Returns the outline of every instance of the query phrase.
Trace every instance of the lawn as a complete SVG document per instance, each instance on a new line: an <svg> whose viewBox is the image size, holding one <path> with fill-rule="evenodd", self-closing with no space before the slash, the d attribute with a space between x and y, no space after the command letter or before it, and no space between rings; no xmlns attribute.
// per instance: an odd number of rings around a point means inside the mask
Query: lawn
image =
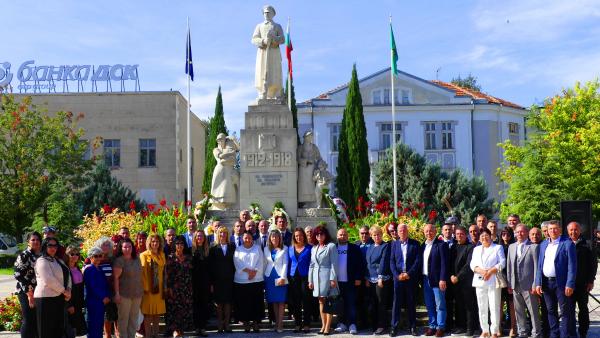
<svg viewBox="0 0 600 338"><path fill-rule="evenodd" d="M0 271L0 275L13 275L14 271L14 269L12 268L1 268Z"/></svg>

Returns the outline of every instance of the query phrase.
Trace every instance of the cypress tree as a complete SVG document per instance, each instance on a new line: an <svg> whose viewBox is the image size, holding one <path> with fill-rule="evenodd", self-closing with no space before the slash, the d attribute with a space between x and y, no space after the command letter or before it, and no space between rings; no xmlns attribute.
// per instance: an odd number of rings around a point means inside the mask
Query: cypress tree
<svg viewBox="0 0 600 338"><path fill-rule="evenodd" d="M350 169L348 148L346 132L348 125L351 121L346 109L344 110L338 143L338 158L336 172L336 185L337 195L345 201L348 208L348 212L352 212L354 210L353 205L354 198L352 188L352 179Z"/></svg>
<svg viewBox="0 0 600 338"><path fill-rule="evenodd" d="M296 128L296 129L298 133L298 126L297 109L293 81L292 79L291 90L291 111L293 119L293 127ZM288 80L286 82L285 95L286 99L288 98L289 84ZM300 137L298 134L298 145L300 145Z"/></svg>
<svg viewBox="0 0 600 338"><path fill-rule="evenodd" d="M348 126L346 133L348 143L348 150L351 175L351 185L354 198L351 205L354 205L359 197L367 198L367 192L370 180L370 166L368 158L368 152L367 133L364 119L362 101L355 63L354 63L350 83L348 87L348 93L346 99L346 110L352 122Z"/></svg>
<svg viewBox="0 0 600 338"><path fill-rule="evenodd" d="M218 146L216 139L219 133L228 134L227 128L225 124L221 88L219 85L216 101L214 116L209 119L208 137L205 143L205 166L204 177L202 187L202 192L206 193L210 193L211 189L213 172L216 165L216 160L213 155L213 149Z"/></svg>
<svg viewBox="0 0 600 338"><path fill-rule="evenodd" d="M346 97L346 106L344 111L338 146L338 162L336 184L339 196L345 201L350 213L354 213L354 208L359 197L367 198L367 191L370 179L370 167L368 159L368 148L361 96L356 68L353 64L352 76L348 88L348 93Z"/></svg>

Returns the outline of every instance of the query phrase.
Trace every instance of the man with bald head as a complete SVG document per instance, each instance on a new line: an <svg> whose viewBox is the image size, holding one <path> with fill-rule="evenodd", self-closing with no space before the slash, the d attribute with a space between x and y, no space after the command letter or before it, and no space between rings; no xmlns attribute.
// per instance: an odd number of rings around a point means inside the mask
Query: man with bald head
<svg viewBox="0 0 600 338"><path fill-rule="evenodd" d="M422 283L424 294L424 299L429 317L428 328L425 333L426 336L444 337L446 318L447 311L445 299L446 283L449 279L448 258L448 244L437 238L437 231L435 225L431 224L426 224L423 229L425 236L425 241L421 246L422 276Z"/></svg>
<svg viewBox="0 0 600 338"><path fill-rule="evenodd" d="M337 233L337 244L338 260L337 279L341 297L344 301L344 311L339 317L339 323L335 331L339 333L348 330L350 334L357 334L356 319L356 288L360 285L366 274L366 263L360 250L359 246L348 242L348 231L344 228L340 228Z"/></svg>
<svg viewBox="0 0 600 338"><path fill-rule="evenodd" d="M268 242L269 226L270 226L268 221L263 219L259 221L258 226L258 240L263 250L265 246L267 246Z"/></svg>
<svg viewBox="0 0 600 338"><path fill-rule="evenodd" d="M256 227L256 223L252 220L248 220L245 224L245 231L250 233L251 234L254 241L255 241L258 239L259 235Z"/></svg>
<svg viewBox="0 0 600 338"><path fill-rule="evenodd" d="M408 238L408 225L400 223L397 227L398 240L392 241L390 260L390 266L394 280L394 298L392 308L392 315L390 336L395 337L398 333L401 308L404 307L407 314L411 334L415 337L419 335L416 328L416 311L415 296L417 284L421 276L420 245L416 240Z"/></svg>
<svg viewBox="0 0 600 338"><path fill-rule="evenodd" d="M542 240L542 233L539 227L534 227L529 230L529 234L528 234L530 242L533 244L540 244Z"/></svg>
<svg viewBox="0 0 600 338"><path fill-rule="evenodd" d="M531 243L528 237L528 228L525 224L520 224L515 227L515 232L516 242L509 245L507 257L507 278L509 286L509 293L512 291L517 322L517 328L519 337L527 337L529 330L527 317L526 315L528 310L532 325L531 332L531 336L535 338L542 338L542 328L538 310L539 308L539 302L537 297L534 293L534 279L537 267L538 251L538 246Z"/></svg>
<svg viewBox="0 0 600 338"><path fill-rule="evenodd" d="M588 303L589 297L589 293L593 288L598 265L596 256L588 245L586 241L581 235L581 225L577 222L570 222L567 226L568 235L575 245L577 258L577 266L578 266L575 283L574 300L578 308L578 326L579 337L586 337L590 326Z"/></svg>

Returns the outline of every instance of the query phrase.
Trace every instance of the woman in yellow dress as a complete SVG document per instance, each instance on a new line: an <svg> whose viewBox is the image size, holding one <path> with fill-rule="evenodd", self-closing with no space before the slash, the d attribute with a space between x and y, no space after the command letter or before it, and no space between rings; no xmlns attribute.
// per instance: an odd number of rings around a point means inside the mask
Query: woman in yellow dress
<svg viewBox="0 0 600 338"><path fill-rule="evenodd" d="M165 256L162 250L163 246L161 237L156 234L151 234L147 239L146 246L148 249L140 254L140 258L142 267L142 277L144 292L141 304L141 311L144 316L144 326L146 337L159 337L159 319L161 315L166 313L165 297L168 291L165 281L166 277L165 269L166 261Z"/></svg>

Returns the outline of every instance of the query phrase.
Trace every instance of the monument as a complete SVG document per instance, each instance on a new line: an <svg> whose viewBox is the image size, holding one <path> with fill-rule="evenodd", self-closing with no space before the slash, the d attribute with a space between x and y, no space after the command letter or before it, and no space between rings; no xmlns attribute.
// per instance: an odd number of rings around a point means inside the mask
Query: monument
<svg viewBox="0 0 600 338"><path fill-rule="evenodd" d="M280 25L273 21L276 11L272 6L263 6L264 21L256 26L251 41L257 48L255 75L255 87L257 91L257 99L248 106L248 110L245 114L245 126L240 133L240 145L235 144L234 139L220 134L218 138L218 146L213 152L218 164L213 173L212 192L213 197L210 215L217 217L229 227L238 218L236 208L247 208L253 203L259 203L263 219L267 219L275 204L281 202L290 219L295 222L294 226L316 225L325 222L333 236L336 224L330 209L324 206L323 189L329 186L331 177L317 147L313 142L313 132L305 132L303 145L297 146L297 130L293 126L293 115L283 99L282 86L282 74L280 45L284 42L284 34ZM238 149L240 165L239 177L234 165Z"/></svg>
<svg viewBox="0 0 600 338"><path fill-rule="evenodd" d="M255 76L255 84L258 94L256 102L250 105L245 116L245 129L241 129L240 176L240 207L247 206L254 202L259 203L265 212L271 210L274 204L279 201L283 203L290 217L295 219L298 205L297 192L297 131L293 126L293 117L288 107L282 99L282 74L280 45L285 41L281 26L272 20L276 13L272 6L264 6L263 13L265 21L257 25L252 36L252 42L257 48Z"/></svg>

